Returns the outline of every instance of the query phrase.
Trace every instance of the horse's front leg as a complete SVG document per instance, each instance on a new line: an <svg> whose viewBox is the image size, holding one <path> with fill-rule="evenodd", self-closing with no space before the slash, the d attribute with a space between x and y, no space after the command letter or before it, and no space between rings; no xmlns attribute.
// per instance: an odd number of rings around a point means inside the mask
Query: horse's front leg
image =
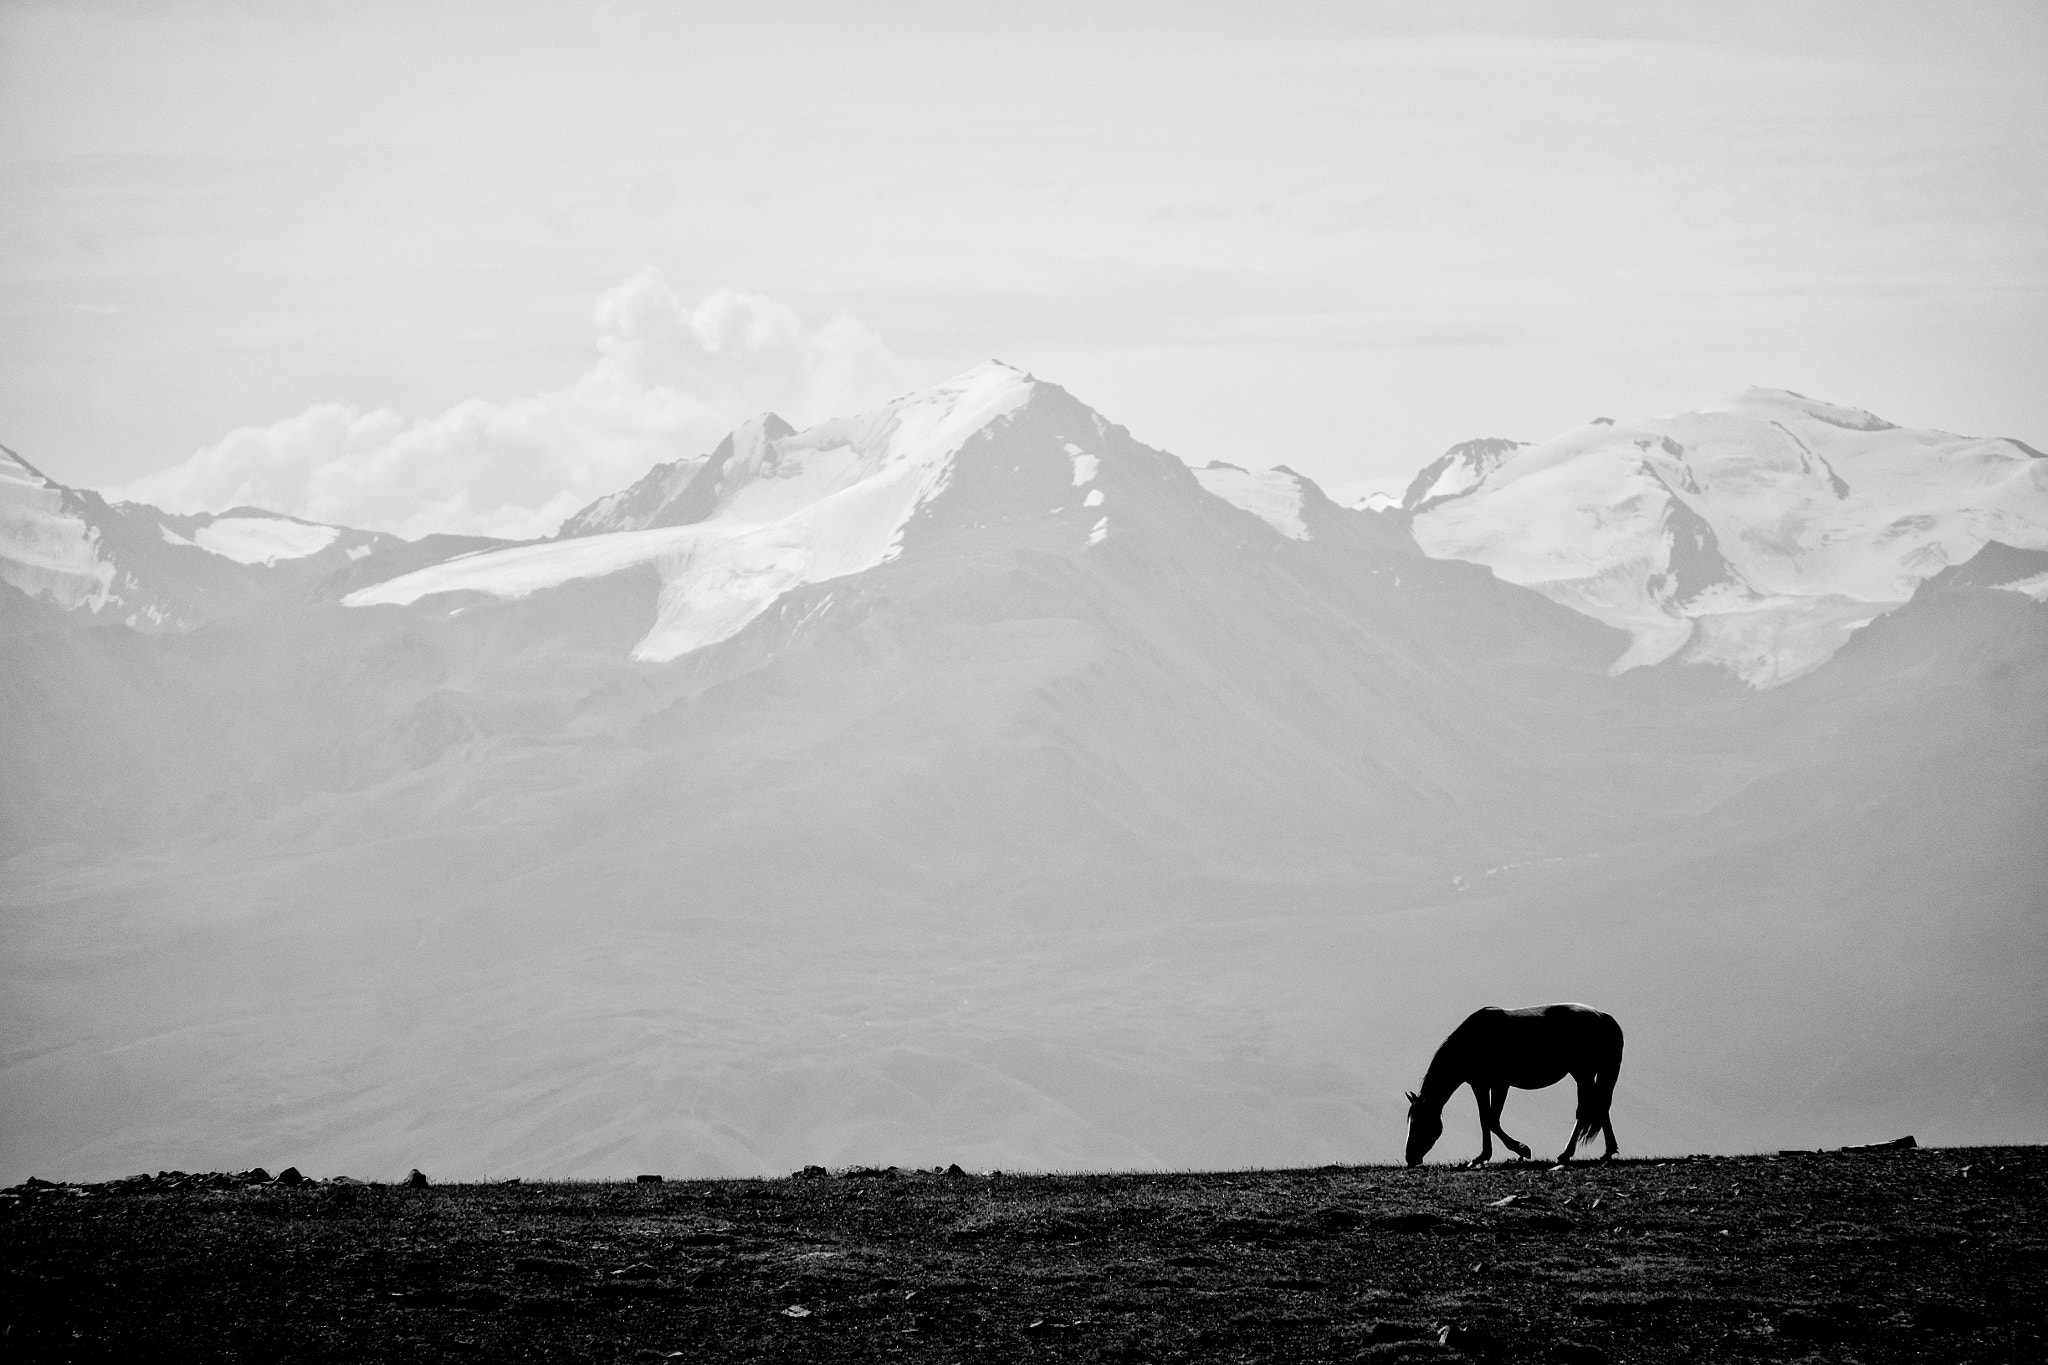
<svg viewBox="0 0 2048 1365"><path fill-rule="evenodd" d="M1477 1105L1481 1129L1482 1147L1480 1154L1469 1164L1473 1166L1484 1165L1492 1159L1492 1131L1496 1114L1490 1109L1490 1093L1476 1081L1470 1085Z"/></svg>
<svg viewBox="0 0 2048 1365"><path fill-rule="evenodd" d="M1508 1134L1500 1126L1499 1121L1509 1089L1508 1084L1502 1083L1492 1088L1487 1116L1494 1132L1498 1134L1505 1145L1524 1161L1530 1159L1531 1149Z"/></svg>

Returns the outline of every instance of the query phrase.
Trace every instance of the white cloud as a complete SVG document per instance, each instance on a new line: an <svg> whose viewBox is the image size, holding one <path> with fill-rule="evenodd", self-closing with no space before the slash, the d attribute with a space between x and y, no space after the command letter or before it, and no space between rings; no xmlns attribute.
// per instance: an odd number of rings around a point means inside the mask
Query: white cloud
<svg viewBox="0 0 2048 1365"><path fill-rule="evenodd" d="M107 493L185 513L249 505L325 522L418 536L438 531L523 537L545 535L582 504L629 484L653 464L708 451L724 433L755 412L771 409L803 422L882 402L902 386L901 368L877 334L846 314L811 327L790 307L770 299L722 289L691 305L651 268L604 292L593 309L598 359L584 375L563 389L502 403L473 398L427 418L328 402L267 426L240 428L177 465Z"/></svg>

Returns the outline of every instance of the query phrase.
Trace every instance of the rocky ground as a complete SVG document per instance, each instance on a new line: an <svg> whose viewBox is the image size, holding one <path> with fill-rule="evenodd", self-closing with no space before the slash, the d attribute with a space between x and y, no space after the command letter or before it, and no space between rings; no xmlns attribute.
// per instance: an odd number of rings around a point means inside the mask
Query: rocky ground
<svg viewBox="0 0 2048 1365"><path fill-rule="evenodd" d="M1623 1162L1558 1170L1542 1165L1050 1176L861 1169L772 1180L436 1186L173 1173L90 1186L29 1184L0 1195L1 1357L28 1360L252 1360L1355 1361L2011 1361L2048 1359L2048 1147L1812 1153Z"/></svg>

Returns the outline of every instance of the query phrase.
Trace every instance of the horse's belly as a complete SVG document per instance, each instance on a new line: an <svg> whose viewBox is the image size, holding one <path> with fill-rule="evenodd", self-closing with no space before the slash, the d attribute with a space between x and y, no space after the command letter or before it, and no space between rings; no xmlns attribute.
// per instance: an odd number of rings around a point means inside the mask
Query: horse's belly
<svg viewBox="0 0 2048 1365"><path fill-rule="evenodd" d="M1532 1068L1515 1069L1507 1077L1507 1083L1515 1088L1532 1089L1546 1088L1559 1082L1569 1073L1567 1068Z"/></svg>

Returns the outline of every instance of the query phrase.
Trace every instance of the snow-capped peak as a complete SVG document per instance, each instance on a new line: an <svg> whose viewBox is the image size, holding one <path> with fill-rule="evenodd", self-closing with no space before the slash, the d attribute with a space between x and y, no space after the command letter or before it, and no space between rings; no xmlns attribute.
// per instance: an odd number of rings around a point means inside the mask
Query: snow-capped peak
<svg viewBox="0 0 2048 1365"><path fill-rule="evenodd" d="M1510 450L1475 480L1446 494L1433 485L1413 502L1415 539L1432 557L1471 560L1633 635L1615 671L1672 658L1719 664L1758 688L1786 681L1823 663L1860 626L1905 602L1924 578L1971 557L1990 539L2025 548L2048 548L2048 464L2016 442L1901 429L1866 411L1819 402L1789 391L1755 388L1701 411L1631 423L1581 426L1537 445ZM1423 472L1449 477L1460 469L1441 460Z"/></svg>
<svg viewBox="0 0 2048 1365"><path fill-rule="evenodd" d="M1702 408L1702 412L1730 412L1767 420L1782 420L1788 417L1821 422L1847 430L1871 432L1897 429L1895 425L1865 410L1816 400L1789 390L1752 386L1718 403Z"/></svg>
<svg viewBox="0 0 2048 1365"><path fill-rule="evenodd" d="M0 579L32 597L41 596L68 610L84 607L96 612L108 603L117 567L100 552L99 533L71 506L66 491L13 451L0 446Z"/></svg>
<svg viewBox="0 0 2048 1365"><path fill-rule="evenodd" d="M732 469L758 463L761 449L784 437L794 434L795 429L774 412L763 412L736 427L709 455L692 455L657 465L630 487L599 498L568 518L557 532L556 539L685 524L703 519L716 509L718 484Z"/></svg>
<svg viewBox="0 0 2048 1365"><path fill-rule="evenodd" d="M1423 467L1409 484L1399 503L1403 510L1412 511L1472 490L1526 443L1500 438L1481 438L1453 445L1441 456Z"/></svg>
<svg viewBox="0 0 2048 1365"><path fill-rule="evenodd" d="M797 433L770 414L727 438L673 499L661 525L496 551L440 564L349 594L346 605L408 604L430 594L469 589L512 599L573 579L603 576L642 564L653 564L663 581L655 623L633 655L657 663L730 637L790 588L862 572L898 555L910 517L947 487L955 455L972 436L1026 403L1036 382L1025 371L990 361L860 416L828 421Z"/></svg>

